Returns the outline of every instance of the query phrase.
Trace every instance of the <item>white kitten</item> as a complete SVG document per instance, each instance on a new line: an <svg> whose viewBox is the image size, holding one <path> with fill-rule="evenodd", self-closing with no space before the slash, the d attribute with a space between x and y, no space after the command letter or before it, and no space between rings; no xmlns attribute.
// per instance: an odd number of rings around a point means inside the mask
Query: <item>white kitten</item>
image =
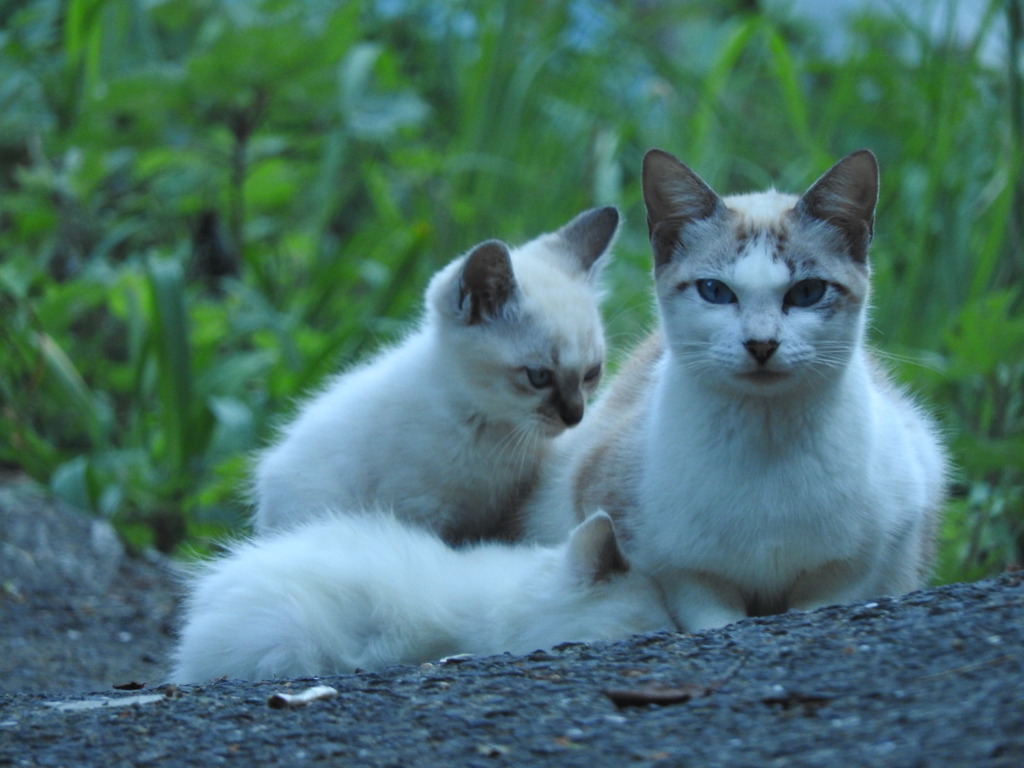
<svg viewBox="0 0 1024 768"><path fill-rule="evenodd" d="M339 674L428 661L459 653L525 653L562 642L621 638L636 632L672 627L657 586L640 572L630 570L617 545L612 521L600 513L574 529L568 541L556 548L488 543L453 550L431 533L384 514L340 514L308 522L295 529L237 546L229 555L204 566L194 580L187 603L187 620L177 649L172 682L199 682L218 676L252 679Z"/></svg>
<svg viewBox="0 0 1024 768"><path fill-rule="evenodd" d="M739 618L905 592L924 585L933 555L935 529L944 491L945 456L934 426L909 398L886 379L864 346L864 331L869 289L868 252L878 188L878 166L870 151L853 152L834 166L800 198L773 192L721 198L692 171L669 154L654 149L644 158L643 177L661 328L622 369L581 430L561 439L565 464L530 505L530 536L557 540L578 516L601 507L615 518L632 562L656 577L680 626L691 631L721 625Z"/></svg>
<svg viewBox="0 0 1024 768"><path fill-rule="evenodd" d="M485 242L439 271L426 290L425 311L420 327L397 346L335 379L305 406L275 444L261 456L255 475L257 533L293 524L321 508L381 506L439 533L452 544L487 537L510 537L520 505L531 490L553 437L582 419L585 401L600 379L604 353L597 278L618 226L618 210L609 207L585 211L564 227L512 250L498 240Z"/></svg>

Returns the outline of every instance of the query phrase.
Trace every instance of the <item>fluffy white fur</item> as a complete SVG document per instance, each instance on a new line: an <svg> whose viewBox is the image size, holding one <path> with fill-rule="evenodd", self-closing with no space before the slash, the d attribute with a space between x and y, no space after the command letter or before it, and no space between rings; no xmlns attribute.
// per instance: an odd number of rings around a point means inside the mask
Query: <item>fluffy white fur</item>
<svg viewBox="0 0 1024 768"><path fill-rule="evenodd" d="M922 586L927 578L944 487L945 455L934 426L913 402L884 377L864 346L869 277L867 257L878 185L875 157L863 150L840 161L800 198L775 192L720 198L688 168L668 154L653 149L644 160L644 189L655 259L656 290L661 329L636 351L595 406L584 429L561 438L562 471L553 472L530 508L529 534L536 539L558 539L577 517L595 508L607 509L620 527L629 559L656 578L680 627L690 631L722 625L747 616L897 594Z"/></svg>
<svg viewBox="0 0 1024 768"><path fill-rule="evenodd" d="M586 211L560 229L512 250L499 241L484 242L440 271L427 288L424 316L418 328L398 345L340 376L307 403L258 462L255 473L256 531L262 532L291 525L324 508L384 506L456 543L488 537L508 537L518 509L532 488L552 438L582 418L585 400L598 385L604 353L597 278L620 221L614 207Z"/></svg>
<svg viewBox="0 0 1024 768"><path fill-rule="evenodd" d="M177 650L172 682L193 683L221 676L249 679L322 675L429 661L457 653L523 653L564 642L609 639L672 626L655 584L638 571L631 571L619 552L611 519L598 514L575 529L566 543L553 548L484 544L453 550L431 533L384 514L340 514L308 522L295 529L236 546L229 555L203 566L193 581L187 603L187 618Z"/></svg>

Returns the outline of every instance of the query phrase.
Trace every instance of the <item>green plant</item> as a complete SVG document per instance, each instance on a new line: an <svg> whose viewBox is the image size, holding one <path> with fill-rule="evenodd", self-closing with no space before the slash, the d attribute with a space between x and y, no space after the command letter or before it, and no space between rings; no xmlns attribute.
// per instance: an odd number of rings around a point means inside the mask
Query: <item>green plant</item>
<svg viewBox="0 0 1024 768"><path fill-rule="evenodd" d="M930 391L934 400L944 404L960 493L950 506L947 518L940 579L974 578L1018 562L1024 547L1024 361L1024 317L1013 308L1020 306L1020 291L1003 290L983 296L965 306L947 333L945 369L933 372Z"/></svg>
<svg viewBox="0 0 1024 768"><path fill-rule="evenodd" d="M911 17L868 15L854 20L842 51L831 51L812 29L750 3L469 3L458 0L353 3L313 0L143 2L139 0L35 0L0 11L0 462L22 468L77 504L112 519L135 546L198 546L245 523L246 462L304 390L398 334L415 316L424 282L442 263L484 238L526 239L595 204L620 204L627 222L606 275L608 328L614 359L651 326L649 255L638 176L642 153L652 145L673 151L723 193L776 185L797 192L840 155L863 145L875 149L883 171L876 240L873 342L891 359L897 378L923 394L945 422L957 471L939 578L976 578L1021 557L1024 474L1020 464L1022 173L1021 7L1018 0L992 0L971 39L937 36ZM991 66L978 55L992 28L1006 21L1011 47L1006 66Z"/></svg>

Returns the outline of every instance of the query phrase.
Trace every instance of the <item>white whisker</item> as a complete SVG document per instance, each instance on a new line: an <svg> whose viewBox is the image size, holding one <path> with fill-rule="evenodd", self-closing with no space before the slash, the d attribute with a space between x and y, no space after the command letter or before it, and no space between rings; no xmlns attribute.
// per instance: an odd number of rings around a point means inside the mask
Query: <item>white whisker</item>
<svg viewBox="0 0 1024 768"><path fill-rule="evenodd" d="M934 356L926 356L903 354L874 348L870 351L872 356L885 360L921 368L932 371L938 372L943 369Z"/></svg>

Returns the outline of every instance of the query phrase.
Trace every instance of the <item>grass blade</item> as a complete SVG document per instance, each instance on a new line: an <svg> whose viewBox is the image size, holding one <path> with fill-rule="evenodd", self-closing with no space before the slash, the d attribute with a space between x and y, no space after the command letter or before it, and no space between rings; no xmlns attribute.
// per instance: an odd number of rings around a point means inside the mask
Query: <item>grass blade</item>
<svg viewBox="0 0 1024 768"><path fill-rule="evenodd" d="M190 423L193 409L192 375L188 320L186 308L184 275L180 264L173 260L153 258L148 262L147 269L153 309L151 342L158 365L158 390L163 435L166 442L167 457L177 474L184 472L187 465Z"/></svg>

